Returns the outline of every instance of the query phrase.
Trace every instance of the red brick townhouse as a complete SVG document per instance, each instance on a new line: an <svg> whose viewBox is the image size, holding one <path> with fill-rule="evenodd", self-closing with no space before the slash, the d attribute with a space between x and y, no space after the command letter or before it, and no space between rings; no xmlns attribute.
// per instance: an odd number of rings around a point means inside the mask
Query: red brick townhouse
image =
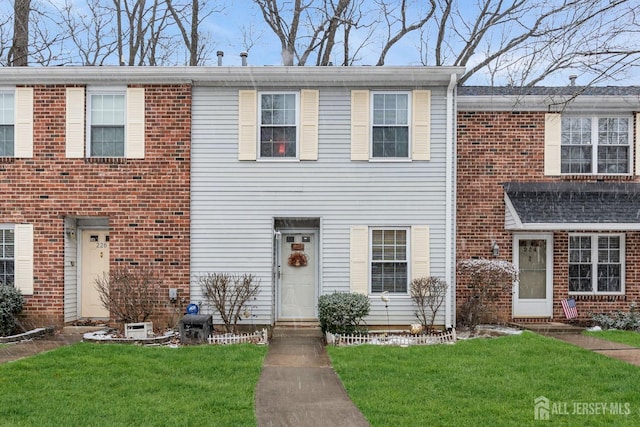
<svg viewBox="0 0 640 427"><path fill-rule="evenodd" d="M3 201L0 207L0 282L14 283L26 297L23 322L30 326L57 325L83 318L108 318L109 314L101 305L93 283L95 277L117 266L153 268L162 280L160 300L166 302L156 314L156 322L168 322L178 309L169 302L168 288L177 288L180 296L189 297L191 86L180 69L109 67L59 67L55 68L0 68L0 187Z"/></svg>
<svg viewBox="0 0 640 427"><path fill-rule="evenodd" d="M520 268L520 280L513 293L505 293L498 302L501 320L533 321L566 320L560 301L573 296L581 320L587 320L590 312L609 312L628 309L631 302L640 300L640 87L587 87L568 86L561 88L538 87L525 89L513 88L463 87L459 89L457 127L457 260L474 257L507 259ZM458 308L467 299L468 288L460 281L457 293Z"/></svg>

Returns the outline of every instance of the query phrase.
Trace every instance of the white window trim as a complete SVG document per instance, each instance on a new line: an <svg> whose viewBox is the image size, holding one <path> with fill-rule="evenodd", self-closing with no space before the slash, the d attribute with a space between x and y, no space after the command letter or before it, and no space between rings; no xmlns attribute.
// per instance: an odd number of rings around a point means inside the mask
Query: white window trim
<svg viewBox="0 0 640 427"><path fill-rule="evenodd" d="M16 125L17 117L16 119L17 111L17 105L16 107L17 99L16 92L15 88L4 87L0 86L0 95L13 95L14 96L12 123L6 123L0 122L0 125L7 126L13 126L14 130L13 151L14 153L12 157L16 157L15 150L16 152L16 140L15 135L16 129ZM0 228L3 226L0 224Z"/></svg>
<svg viewBox="0 0 640 427"><path fill-rule="evenodd" d="M88 158L127 158L127 87L86 87L86 113L87 119L85 132L86 134L86 149L85 156ZM91 156L91 136L92 118L91 114L92 110L92 95L120 95L124 96L125 103L124 104L124 145L124 152L123 156Z"/></svg>
<svg viewBox="0 0 640 427"><path fill-rule="evenodd" d="M256 142L257 146L256 151L256 161L277 162L300 162L300 139L301 135L300 128L300 93L297 91L258 91L257 96L257 129ZM287 95L292 93L295 97L295 109L296 147L296 157L262 157L260 144L261 142L262 116L262 95Z"/></svg>
<svg viewBox="0 0 640 427"><path fill-rule="evenodd" d="M398 90L386 90L382 91L371 91L369 98L369 115L370 119L369 128L369 161L374 162L412 162L412 135L413 119L412 92L410 91ZM374 97L379 94L402 94L407 95L407 144L407 157L374 157L373 152L373 129L377 126L382 126L374 124Z"/></svg>
<svg viewBox="0 0 640 427"><path fill-rule="evenodd" d="M368 261L367 265L368 283L368 295L373 297L380 296L383 292L372 292L372 275L371 273L373 261L372 251L373 241L373 230L404 230L406 233L406 254L405 261L407 265L407 288L406 292L389 292L388 295L390 298L397 297L405 297L410 295L410 290L412 274L411 270L412 266L412 259L411 248L412 244L411 227L399 226L376 226L372 227L369 227L368 236Z"/></svg>
<svg viewBox="0 0 640 427"><path fill-rule="evenodd" d="M633 175L634 139L634 134L633 130L634 122L634 116L625 114L617 115L591 115L569 114L563 114L561 119L568 118L587 118L591 120L591 145L592 149L591 164L592 172L586 173L562 172L562 156L560 152L560 174L566 176L608 176L612 175L621 176L629 176ZM599 146L599 132L598 123L599 119L610 119L613 118L624 118L628 119L628 139L629 155L627 167L629 172L623 173L618 173L598 172L598 155L597 150ZM572 146L562 144L562 126L560 129L560 150L565 146ZM605 143L601 146L607 146Z"/></svg>
<svg viewBox="0 0 640 427"><path fill-rule="evenodd" d="M588 292L572 291L568 290L569 295L624 295L626 278L625 274L626 268L626 252L625 233L569 233L568 237L582 237L589 236L591 239L591 255L592 277L592 291ZM597 290L598 242L598 237L620 237L620 243L621 288L620 292L599 292ZM570 264L569 260L570 254L570 242L568 238L567 243L567 269Z"/></svg>

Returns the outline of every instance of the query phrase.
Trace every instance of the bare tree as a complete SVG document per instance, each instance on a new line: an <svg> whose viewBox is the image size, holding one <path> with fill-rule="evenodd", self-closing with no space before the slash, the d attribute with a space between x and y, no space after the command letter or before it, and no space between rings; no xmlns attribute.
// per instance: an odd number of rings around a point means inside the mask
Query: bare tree
<svg viewBox="0 0 640 427"><path fill-rule="evenodd" d="M68 32L71 42L74 46L79 56L80 63L83 65L104 65L111 55L117 50L116 35L115 28L111 25L112 21L112 14L113 10L104 6L100 0L92 0L87 3L88 12L78 11L72 2L68 0L62 9L63 19L63 24Z"/></svg>
<svg viewBox="0 0 640 427"><path fill-rule="evenodd" d="M7 63L12 66L27 66L28 64L29 27L29 17L31 9L31 0L15 0L14 7L14 15L13 42L11 48L9 49Z"/></svg>

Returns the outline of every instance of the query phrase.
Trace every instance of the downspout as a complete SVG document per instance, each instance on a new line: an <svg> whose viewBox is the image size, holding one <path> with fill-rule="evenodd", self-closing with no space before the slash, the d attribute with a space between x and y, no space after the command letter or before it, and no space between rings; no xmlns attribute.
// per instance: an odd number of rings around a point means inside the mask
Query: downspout
<svg viewBox="0 0 640 427"><path fill-rule="evenodd" d="M445 265L445 279L448 283L445 307L445 327L450 328L455 326L455 304L452 302L455 297L455 268L452 266L455 261L455 245L456 225L455 218L456 212L454 208L456 202L455 195L456 187L455 183L456 177L456 119L455 115L456 105L455 95L456 96L457 75L454 72L451 76L447 90L446 107L446 140L445 191Z"/></svg>

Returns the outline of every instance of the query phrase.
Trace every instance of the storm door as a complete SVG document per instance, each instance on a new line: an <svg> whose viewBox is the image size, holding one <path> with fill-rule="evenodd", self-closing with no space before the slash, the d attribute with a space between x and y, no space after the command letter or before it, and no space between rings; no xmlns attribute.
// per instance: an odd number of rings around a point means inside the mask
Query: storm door
<svg viewBox="0 0 640 427"><path fill-rule="evenodd" d="M553 287L552 280L553 256L552 235L515 235L514 240L514 249L513 253L515 265L519 268L519 282L515 288L513 304L513 317L552 317Z"/></svg>

